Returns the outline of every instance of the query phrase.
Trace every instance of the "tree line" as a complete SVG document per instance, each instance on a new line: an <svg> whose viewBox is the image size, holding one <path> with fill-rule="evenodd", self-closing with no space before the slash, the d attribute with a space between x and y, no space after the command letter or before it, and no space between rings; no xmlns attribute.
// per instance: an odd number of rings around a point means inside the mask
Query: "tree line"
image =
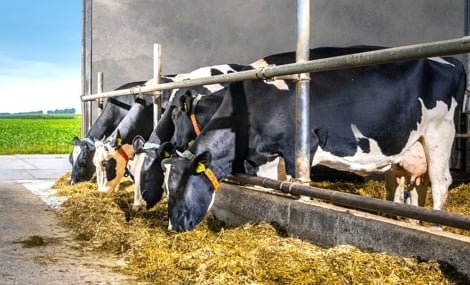
<svg viewBox="0 0 470 285"><path fill-rule="evenodd" d="M74 114L76 113L76 109L74 108L64 108L66 109L62 109L48 110L46 113L49 114ZM15 113L10 113L6 112L0 113L0 116L17 115L31 115L44 114L44 113L41 109L40 111L21 112Z"/></svg>

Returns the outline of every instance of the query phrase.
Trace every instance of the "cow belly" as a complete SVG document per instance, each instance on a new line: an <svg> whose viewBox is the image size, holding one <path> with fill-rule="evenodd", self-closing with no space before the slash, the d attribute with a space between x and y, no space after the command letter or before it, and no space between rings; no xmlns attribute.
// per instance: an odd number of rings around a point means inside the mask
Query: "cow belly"
<svg viewBox="0 0 470 285"><path fill-rule="evenodd" d="M325 151L320 147L316 150L312 164L312 166L321 165L329 167L338 170L352 172L359 175L364 176L379 172L385 172L391 169L391 165L397 163L399 156L385 156L380 153L363 153L359 151L354 156L347 156L343 157L337 156L329 152Z"/></svg>

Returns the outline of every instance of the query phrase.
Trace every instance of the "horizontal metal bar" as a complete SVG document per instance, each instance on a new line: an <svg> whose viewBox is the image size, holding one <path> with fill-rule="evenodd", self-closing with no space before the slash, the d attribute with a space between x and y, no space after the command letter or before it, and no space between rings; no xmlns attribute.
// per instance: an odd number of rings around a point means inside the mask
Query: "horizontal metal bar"
<svg viewBox="0 0 470 285"><path fill-rule="evenodd" d="M459 134L459 133L454 136L457 138L470 138L470 133L465 133Z"/></svg>
<svg viewBox="0 0 470 285"><path fill-rule="evenodd" d="M364 66L387 63L396 61L415 60L413 59L457 54L470 52L470 36L447 40L392 48L329 58L308 61L301 63L295 63L276 66L268 66L246 71L228 74L224 74L176 82L165 83L115 91L104 92L100 94L86 95L81 97L82 101L94 100L103 97L112 97L131 94L147 93L156 91L160 91L178 88L191 87L220 83L226 83L254 79L269 79L274 77L300 73L315 72Z"/></svg>
<svg viewBox="0 0 470 285"><path fill-rule="evenodd" d="M279 190L283 192L298 196L302 195L325 200L329 202L345 206L357 208L364 210L405 217L447 226L470 230L470 216L458 214L453 214L448 212L413 206L397 203L390 201L367 197L309 186L301 184L280 181L266 178L251 176L243 174L234 174L227 178L246 184L256 185Z"/></svg>

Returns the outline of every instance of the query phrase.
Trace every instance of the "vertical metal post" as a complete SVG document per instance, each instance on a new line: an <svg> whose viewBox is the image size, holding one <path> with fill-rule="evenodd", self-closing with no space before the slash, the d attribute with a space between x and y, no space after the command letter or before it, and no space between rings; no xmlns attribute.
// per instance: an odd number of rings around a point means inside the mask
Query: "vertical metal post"
<svg viewBox="0 0 470 285"><path fill-rule="evenodd" d="M162 46L159 44L154 44L154 80L156 84L159 84L160 82L162 66ZM162 100L161 99L162 91L155 91L153 95L154 111L154 126L155 128L161 116L162 111L161 104Z"/></svg>
<svg viewBox="0 0 470 285"><path fill-rule="evenodd" d="M91 71L92 69L92 0L83 0L82 23L83 27L82 31L82 95L91 95L92 81ZM81 126L82 137L85 137L87 132L90 128L92 124L92 101L88 101L86 102L82 102L82 128Z"/></svg>
<svg viewBox="0 0 470 285"><path fill-rule="evenodd" d="M310 87L310 73L300 73L296 86L296 112L295 117L296 121L295 152L295 176L303 182L307 182L310 181L310 146L309 125L310 109L309 111ZM309 50L310 26L310 0L297 0L297 38L296 61L298 63L308 61L310 53Z"/></svg>
<svg viewBox="0 0 470 285"><path fill-rule="evenodd" d="M469 133L470 117L469 118L470 110L470 92L467 90L470 86L470 55L467 53L465 56L467 76L466 80L467 84L467 89L465 93L464 108L463 110L464 114L460 119L464 121L461 124L461 132ZM470 146L468 138L462 138L461 141L462 142L461 149L461 169L462 167L466 173L470 172L470 161L468 161L468 155ZM470 0L465 0L465 20L464 33L467 37L470 33Z"/></svg>
<svg viewBox="0 0 470 285"><path fill-rule="evenodd" d="M468 36L470 32L470 0L466 0L465 3L465 21L464 32L465 36ZM470 56L467 52L467 54L465 54L465 59L467 74L467 91L470 86ZM467 105L463 107L465 112L470 112L470 99L469 101L467 97L466 104ZM465 94L468 95L468 92Z"/></svg>
<svg viewBox="0 0 470 285"><path fill-rule="evenodd" d="M103 72L98 72L97 75L97 93L99 94L103 92ZM102 113L103 109L103 98L99 98L97 99L98 107L98 111L97 115L99 116Z"/></svg>

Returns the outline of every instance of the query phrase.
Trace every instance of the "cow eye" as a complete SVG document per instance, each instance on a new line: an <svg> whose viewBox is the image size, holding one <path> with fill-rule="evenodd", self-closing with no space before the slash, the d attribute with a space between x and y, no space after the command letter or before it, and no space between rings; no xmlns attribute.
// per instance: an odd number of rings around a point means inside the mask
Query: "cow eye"
<svg viewBox="0 0 470 285"><path fill-rule="evenodd" d="M106 167L107 163L106 159L105 161L104 159L101 163L102 166L105 167Z"/></svg>

